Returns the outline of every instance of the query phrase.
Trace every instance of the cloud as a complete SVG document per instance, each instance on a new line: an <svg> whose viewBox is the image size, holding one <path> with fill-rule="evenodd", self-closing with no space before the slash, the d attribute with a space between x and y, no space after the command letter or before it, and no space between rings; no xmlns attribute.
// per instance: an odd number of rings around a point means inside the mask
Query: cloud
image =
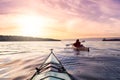
<svg viewBox="0 0 120 80"><path fill-rule="evenodd" d="M6 15L6 14L19 14L19 13L24 13L25 11L27 11L31 9L32 10L32 6L34 4L32 1L33 0L25 1L25 0L0 0L0 15ZM33 3L33 4L32 4Z"/></svg>
<svg viewBox="0 0 120 80"><path fill-rule="evenodd" d="M10 11L10 7L14 6L11 4L13 3L8 2L10 1L0 0L0 14L8 14Z"/></svg>
<svg viewBox="0 0 120 80"><path fill-rule="evenodd" d="M0 0L0 15L5 16L7 15L20 14L27 14L32 13L30 12L36 13L41 16L45 16L53 19L57 21L54 23L53 27L49 27L54 30L59 31L65 32L66 31L71 33L71 34L75 31L73 31L75 28L76 33L74 34L81 33L81 35L87 35L89 34L85 31L88 30L90 31L88 32L92 35L98 34L103 35L103 33L107 35L107 31L110 31L109 34L113 35L112 31L116 33L113 34L119 34L118 30L120 29L119 27L120 23L120 0L31 0L27 1L23 0ZM65 27L65 30L62 29ZM96 32L93 31L96 29ZM9 17L10 19L13 17ZM113 27L114 25L114 29ZM0 17L1 19L1 16Z"/></svg>
<svg viewBox="0 0 120 80"><path fill-rule="evenodd" d="M76 17L88 19L95 21L102 22L100 23L110 22L109 18L110 19L111 18L115 18L120 19L120 9L119 11L120 7L118 2L120 1L114 0L37 0L36 3L37 1L39 2L35 4L37 5L36 8L39 12L40 13L44 15L52 16L53 18L62 19L64 16L64 20L65 19L73 17Z"/></svg>
<svg viewBox="0 0 120 80"><path fill-rule="evenodd" d="M72 17L74 16L82 18L85 18L93 20L102 21L105 19L105 20L110 18L111 17L120 18L120 5L119 7L120 1L118 0L31 0L27 1L21 0L0 0L0 14L1 14L18 13L16 12L20 13L29 11L39 12L40 14L47 15L55 15L52 17L65 16L69 16L67 17L72 16ZM101 18L101 16L103 16L106 18Z"/></svg>

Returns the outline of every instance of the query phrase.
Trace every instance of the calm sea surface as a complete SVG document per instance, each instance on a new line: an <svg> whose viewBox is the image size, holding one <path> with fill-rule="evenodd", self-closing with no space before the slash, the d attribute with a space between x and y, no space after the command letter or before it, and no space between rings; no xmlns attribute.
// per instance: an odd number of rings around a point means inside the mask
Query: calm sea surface
<svg viewBox="0 0 120 80"><path fill-rule="evenodd" d="M74 76L77 80L120 80L120 42L111 42L93 41L87 41L83 43L86 47L90 47L90 52L86 52L82 51L80 52L76 52L71 49L70 50L70 46L65 46L66 44L73 43L73 41L68 41L52 42L54 41L48 42L47 41L41 42L36 42L32 41L34 42L0 42L0 80L26 80L30 78L34 73L35 71L35 67L39 67L40 65L49 54L51 48L55 50L54 51L55 55L59 58L68 72Z"/></svg>

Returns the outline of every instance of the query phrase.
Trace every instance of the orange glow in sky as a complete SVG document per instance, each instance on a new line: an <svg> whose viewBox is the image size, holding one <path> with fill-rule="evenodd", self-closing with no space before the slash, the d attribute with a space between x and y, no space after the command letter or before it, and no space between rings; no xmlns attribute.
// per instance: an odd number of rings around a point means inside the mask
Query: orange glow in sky
<svg viewBox="0 0 120 80"><path fill-rule="evenodd" d="M76 38L80 38L99 37L120 37L120 9L119 5L120 1L108 0L110 1L104 0L99 0L101 1L93 0L68 0L70 1L66 0L62 1L63 0L31 0L27 1L21 0L0 0L0 35L11 35L28 36L39 37L52 38L61 39Z"/></svg>
<svg viewBox="0 0 120 80"><path fill-rule="evenodd" d="M43 33L44 35L44 28L45 30L47 25L46 24L48 23L46 18L34 15L25 15L23 16L24 15L16 17L16 22L18 27L21 27L19 28L21 32L21 35L28 36L42 36Z"/></svg>

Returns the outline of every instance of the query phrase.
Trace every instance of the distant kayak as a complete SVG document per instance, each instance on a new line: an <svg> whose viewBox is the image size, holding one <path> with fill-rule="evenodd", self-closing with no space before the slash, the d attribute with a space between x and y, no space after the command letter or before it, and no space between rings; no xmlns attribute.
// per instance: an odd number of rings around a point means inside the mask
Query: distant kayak
<svg viewBox="0 0 120 80"><path fill-rule="evenodd" d="M42 65L38 68L35 69L37 70L30 80L75 80L66 70L63 66L62 64L57 58L52 51L51 51L50 55L48 57Z"/></svg>
<svg viewBox="0 0 120 80"><path fill-rule="evenodd" d="M72 46L72 49L78 51L88 51L89 52L90 51L88 47L83 47L85 46L79 47Z"/></svg>

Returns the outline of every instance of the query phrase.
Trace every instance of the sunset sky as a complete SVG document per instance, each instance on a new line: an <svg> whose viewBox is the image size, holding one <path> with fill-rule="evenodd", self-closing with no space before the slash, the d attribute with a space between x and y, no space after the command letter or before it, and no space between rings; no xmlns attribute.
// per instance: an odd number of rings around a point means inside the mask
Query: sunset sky
<svg viewBox="0 0 120 80"><path fill-rule="evenodd" d="M82 38L101 37L120 37L120 0L0 0L0 35L10 35L29 36L37 37L50 38L63 39L78 38Z"/></svg>

